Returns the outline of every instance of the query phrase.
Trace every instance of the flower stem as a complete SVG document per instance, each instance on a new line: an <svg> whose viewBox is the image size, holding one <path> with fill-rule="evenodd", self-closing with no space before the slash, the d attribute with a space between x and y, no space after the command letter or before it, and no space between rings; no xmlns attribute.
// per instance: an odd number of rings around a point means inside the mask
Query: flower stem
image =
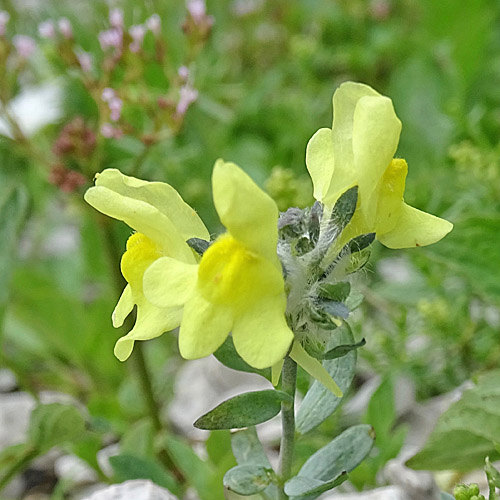
<svg viewBox="0 0 500 500"><path fill-rule="evenodd" d="M38 450L29 447L19 459L18 461L11 465L0 479L0 491L4 489L4 488L15 476L26 468L30 463L30 462L36 458L38 454Z"/></svg>
<svg viewBox="0 0 500 500"><path fill-rule="evenodd" d="M295 424L294 405L294 401L296 389L297 365L288 355L284 361L282 372L282 390L292 397L292 402L283 401L281 406L282 426L282 433L280 449L279 474L282 485L289 479L291 475L294 451ZM284 492L283 485L280 494L282 499L287 499L288 497Z"/></svg>

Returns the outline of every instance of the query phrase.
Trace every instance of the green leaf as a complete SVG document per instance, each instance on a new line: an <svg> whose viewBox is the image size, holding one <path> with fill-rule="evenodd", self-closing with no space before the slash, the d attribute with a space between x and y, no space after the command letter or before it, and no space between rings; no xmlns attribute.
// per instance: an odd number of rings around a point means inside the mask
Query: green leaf
<svg viewBox="0 0 500 500"><path fill-rule="evenodd" d="M461 399L450 407L440 418L429 439L421 451L408 461L408 465L415 469L442 470L456 469L464 471L481 467L486 455L495 460L499 457L494 444L500 435L500 371L493 371L479 378L477 385L463 394Z"/></svg>
<svg viewBox="0 0 500 500"><path fill-rule="evenodd" d="M234 432L231 441L233 453L239 465L260 465L266 468L270 468L271 466L267 456L257 435L255 427L249 427L249 428Z"/></svg>
<svg viewBox="0 0 500 500"><path fill-rule="evenodd" d="M366 345L366 340L363 338L362 340L356 343L352 344L346 344L337 346L327 352L323 355L321 359L328 360L336 359L342 357L346 355L350 352Z"/></svg>
<svg viewBox="0 0 500 500"><path fill-rule="evenodd" d="M125 455L134 455L135 457L150 458L154 458L154 426L149 418L137 422L130 427L125 433L120 443L120 450Z"/></svg>
<svg viewBox="0 0 500 500"><path fill-rule="evenodd" d="M74 406L56 403L51 404L40 405L32 411L28 433L31 444L41 450L47 451L53 447L59 445L72 442L79 439L85 432L85 422L83 417L79 410Z"/></svg>
<svg viewBox="0 0 500 500"><path fill-rule="evenodd" d="M222 483L216 483L215 480L220 481L215 473L214 468L208 463L198 457L189 444L170 434L165 437L164 444L170 456L175 464L182 473L196 489L201 500L220 500L223 496L223 488Z"/></svg>
<svg viewBox="0 0 500 500"><path fill-rule="evenodd" d="M239 355L235 349L232 337L228 336L225 341L214 354L217 360L229 368L240 371L251 373L256 373L264 377L269 380L271 379L271 369L266 369L262 370L256 369L247 364Z"/></svg>
<svg viewBox="0 0 500 500"><path fill-rule="evenodd" d="M339 302L344 302L350 294L351 286L349 282L340 282L336 283L321 283L318 289L318 296L327 299Z"/></svg>
<svg viewBox="0 0 500 500"><path fill-rule="evenodd" d="M249 427L249 428L234 432L232 435L232 449L238 465L258 465L268 469L272 468L268 458L258 437L255 427ZM264 491L265 497L271 499L277 499L279 496L278 487L274 484L270 484Z"/></svg>
<svg viewBox="0 0 500 500"><path fill-rule="evenodd" d="M344 472L349 472L359 465L372 449L375 437L372 427L364 424L351 427L338 436L327 445L312 455L305 463L299 471L298 476L329 482L337 478Z"/></svg>
<svg viewBox="0 0 500 500"><path fill-rule="evenodd" d="M229 470L224 477L224 486L230 490L244 496L256 494L264 490L272 482L273 474L272 469L258 465L250 464L248 465L239 465Z"/></svg>
<svg viewBox="0 0 500 500"><path fill-rule="evenodd" d="M206 430L215 430L241 428L258 424L269 420L275 416L281 411L281 401L291 401L291 397L283 392L275 390L264 390L251 392L239 395L222 403L212 410L199 418L194 424L195 427Z"/></svg>
<svg viewBox="0 0 500 500"><path fill-rule="evenodd" d="M114 471L117 481L121 482L134 479L149 479L154 483L167 489L176 495L180 495L180 488L177 482L172 475L159 464L154 461L129 454L121 454L116 456L110 457L109 461Z"/></svg>
<svg viewBox="0 0 500 500"><path fill-rule="evenodd" d="M338 398L317 381L315 381L306 394L297 414L296 423L296 427L299 432L303 434L313 429L319 425L335 411L341 402L343 398ZM351 383L354 375L357 357L357 352L354 350L340 358L324 361L323 365L345 394ZM348 324L344 323L341 327L337 329L329 345L327 346L330 350L337 346L350 344L354 344L354 338L351 330Z"/></svg>
<svg viewBox="0 0 500 500"><path fill-rule="evenodd" d="M368 405L366 417L363 420L374 428L377 436L377 443L381 444L386 442L393 427L396 416L393 381L391 376L387 376L380 384L372 396Z"/></svg>
<svg viewBox="0 0 500 500"><path fill-rule="evenodd" d="M497 488L500 488L500 473L491 463L489 457L486 457L485 472L488 478L488 483Z"/></svg>
<svg viewBox="0 0 500 500"><path fill-rule="evenodd" d="M310 498L314 498L322 493L330 490L340 485L348 479L348 474L344 472L331 481L323 481L298 475L292 478L286 482L284 490L286 494L292 497L299 497L303 500L305 500L305 497Z"/></svg>

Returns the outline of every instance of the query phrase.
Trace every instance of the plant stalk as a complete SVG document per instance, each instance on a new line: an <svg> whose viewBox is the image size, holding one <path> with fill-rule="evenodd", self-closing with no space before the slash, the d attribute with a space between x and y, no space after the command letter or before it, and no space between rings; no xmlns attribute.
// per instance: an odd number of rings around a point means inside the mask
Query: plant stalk
<svg viewBox="0 0 500 500"><path fill-rule="evenodd" d="M8 484L15 476L26 468L30 463L30 462L36 458L38 454L38 450L31 448L26 450L24 454L20 458L20 459L11 466L0 479L0 491L4 489Z"/></svg>
<svg viewBox="0 0 500 500"><path fill-rule="evenodd" d="M295 427L294 402L296 389L297 369L297 364L288 355L284 361L282 372L282 391L291 396L292 402L285 401L281 403L282 430L279 463L279 475L281 483L280 494L281 499L288 499L288 497L284 492L284 484L291 476L294 451Z"/></svg>

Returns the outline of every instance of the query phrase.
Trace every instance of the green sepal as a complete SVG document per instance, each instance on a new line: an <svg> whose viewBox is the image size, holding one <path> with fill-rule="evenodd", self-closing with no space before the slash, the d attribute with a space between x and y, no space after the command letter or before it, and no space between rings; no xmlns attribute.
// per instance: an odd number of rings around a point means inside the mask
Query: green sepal
<svg viewBox="0 0 500 500"><path fill-rule="evenodd" d="M337 346L322 355L321 359L326 360L330 360L340 358L347 355L350 352L366 345L366 339L363 338L362 340L356 343L352 344L345 344Z"/></svg>
<svg viewBox="0 0 500 500"><path fill-rule="evenodd" d="M193 425L199 429L210 430L216 430L242 428L252 426L269 420L278 414L281 409L281 404L283 401L292 402L292 397L282 391L272 390L264 390L242 394L225 401L198 419Z"/></svg>
<svg viewBox="0 0 500 500"><path fill-rule="evenodd" d="M340 485L348 479L348 475L346 472L342 472L341 474L332 480L328 481L324 481L299 475L293 477L285 483L284 492L295 500L307 500L315 498L322 493L330 490Z"/></svg>
<svg viewBox="0 0 500 500"><path fill-rule="evenodd" d="M371 251L369 248L365 248L364 250L350 254L348 258L349 258L349 262L345 269L345 274L348 275L356 272L362 269L369 262L371 255Z"/></svg>
<svg viewBox="0 0 500 500"><path fill-rule="evenodd" d="M355 253L360 252L365 249L372 244L375 239L375 233L368 233L356 237L349 241L344 247L342 253Z"/></svg>
<svg viewBox="0 0 500 500"><path fill-rule="evenodd" d="M335 283L321 283L318 288L318 296L322 298L331 300L339 302L344 302L348 297L350 293L351 287L350 282L339 282Z"/></svg>
<svg viewBox="0 0 500 500"><path fill-rule="evenodd" d="M267 488L273 480L274 476L273 470L260 465L250 464L245 465L239 465L226 472L223 481L225 487L230 490L240 495L247 496L256 494Z"/></svg>
<svg viewBox="0 0 500 500"><path fill-rule="evenodd" d="M327 314L338 318L347 319L350 313L349 308L342 302L324 299L319 299L316 303L318 309Z"/></svg>
<svg viewBox="0 0 500 500"><path fill-rule="evenodd" d="M203 256L204 252L208 249L212 242L197 238L194 237L189 239L186 242L193 250L201 256Z"/></svg>
<svg viewBox="0 0 500 500"><path fill-rule="evenodd" d="M331 215L331 220L336 226L339 235L351 220L355 212L358 199L358 186L354 186L346 191L339 197L332 210Z"/></svg>

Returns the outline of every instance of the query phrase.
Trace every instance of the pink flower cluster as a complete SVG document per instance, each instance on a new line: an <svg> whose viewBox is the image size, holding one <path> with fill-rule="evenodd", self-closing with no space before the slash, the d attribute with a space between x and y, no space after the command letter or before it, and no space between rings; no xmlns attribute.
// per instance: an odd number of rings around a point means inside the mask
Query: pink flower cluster
<svg viewBox="0 0 500 500"><path fill-rule="evenodd" d="M54 39L57 34L58 29L59 34L65 39L69 40L73 38L73 30L71 22L67 18L63 17L57 21L57 29L56 28L56 24L53 20L49 19L44 21L39 24L38 28L38 32L40 37L48 39Z"/></svg>

